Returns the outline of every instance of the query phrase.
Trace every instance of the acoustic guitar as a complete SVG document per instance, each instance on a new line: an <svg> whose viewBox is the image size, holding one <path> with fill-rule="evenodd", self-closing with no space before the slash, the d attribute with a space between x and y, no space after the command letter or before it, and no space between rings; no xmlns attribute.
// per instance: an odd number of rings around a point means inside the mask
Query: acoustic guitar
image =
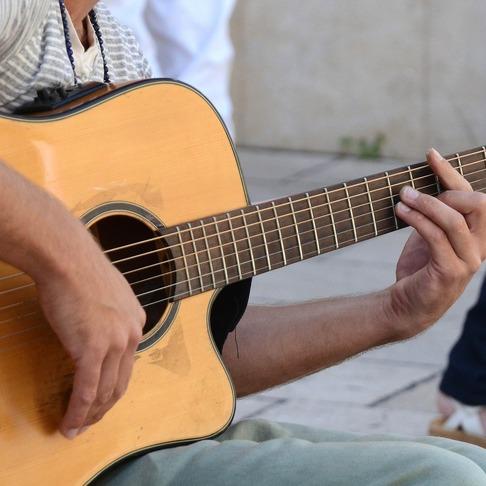
<svg viewBox="0 0 486 486"><path fill-rule="evenodd" d="M37 306L35 285L27 275L5 264L0 265L0 485L75 485L88 483L119 460L157 448L173 446L216 436L230 424L235 410L235 391L212 338L209 323L210 309L220 289L229 284L399 229L402 225L393 212L401 186L408 184L432 196L441 193L441 184L424 162L353 181L250 206L234 146L218 114L207 99L191 87L169 80L148 80L117 87L93 84L71 92L41 96L35 105L24 108L23 114L0 117L0 156L36 184L56 195L89 229L117 268L125 275L148 315L128 392L103 421L72 442L63 438L57 430L72 386L73 366ZM486 151L483 147L448 156L449 161L479 192L486 187Z"/></svg>

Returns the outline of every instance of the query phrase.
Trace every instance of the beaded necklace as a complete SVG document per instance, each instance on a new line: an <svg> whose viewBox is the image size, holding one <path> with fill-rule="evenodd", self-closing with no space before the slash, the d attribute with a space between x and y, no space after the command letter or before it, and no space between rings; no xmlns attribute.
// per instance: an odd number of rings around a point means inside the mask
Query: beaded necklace
<svg viewBox="0 0 486 486"><path fill-rule="evenodd" d="M74 77L74 81L75 85L78 85L78 76L77 76L73 49L69 29L68 16L64 0L59 0L60 10L63 24L65 39L67 53L70 61ZM89 18L98 41L103 62L104 74L104 83L110 83L109 71L106 59L103 40L96 13L93 9L89 14Z"/></svg>

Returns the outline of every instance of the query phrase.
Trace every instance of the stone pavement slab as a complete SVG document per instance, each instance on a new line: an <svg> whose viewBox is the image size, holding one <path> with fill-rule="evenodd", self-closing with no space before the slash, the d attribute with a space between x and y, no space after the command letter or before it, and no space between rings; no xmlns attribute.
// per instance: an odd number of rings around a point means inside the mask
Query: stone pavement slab
<svg viewBox="0 0 486 486"><path fill-rule="evenodd" d="M412 366L407 363L390 363L384 360L372 360L362 356L345 362L333 367L283 386L264 392L262 396L284 399L290 397L298 397L338 404L372 405L394 395L401 390L407 388L412 384L426 380L436 375L439 367L431 366Z"/></svg>
<svg viewBox="0 0 486 486"><path fill-rule="evenodd" d="M402 409L392 409L381 407L366 407L329 403L310 399L292 398L261 410L255 415L246 415L238 412L236 416L237 420L256 417L273 421L296 423L318 428L362 434L394 434L411 437L425 435L427 428L427 424L436 417L435 413L426 411ZM252 397L241 400L239 403L256 399Z"/></svg>

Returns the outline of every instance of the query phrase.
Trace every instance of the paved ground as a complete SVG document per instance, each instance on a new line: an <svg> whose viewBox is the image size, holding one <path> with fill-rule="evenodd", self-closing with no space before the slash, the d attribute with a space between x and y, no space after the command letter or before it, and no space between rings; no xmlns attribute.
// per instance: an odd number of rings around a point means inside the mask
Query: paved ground
<svg viewBox="0 0 486 486"><path fill-rule="evenodd" d="M236 418L261 417L273 420L315 425L325 428L364 433L394 433L413 435L426 433L428 423L435 415L434 401L438 380L446 362L448 351L459 334L465 312L475 300L484 270L474 280L460 300L434 328L411 340L373 350L337 366L296 382L238 401ZM383 288L393 282L395 264L409 230L404 230L384 236L255 278L251 299L253 303L279 304L335 295L362 293ZM251 198L254 202L311 189L386 170L405 163L394 161L367 161L324 154L301 153L240 148L239 153Z"/></svg>

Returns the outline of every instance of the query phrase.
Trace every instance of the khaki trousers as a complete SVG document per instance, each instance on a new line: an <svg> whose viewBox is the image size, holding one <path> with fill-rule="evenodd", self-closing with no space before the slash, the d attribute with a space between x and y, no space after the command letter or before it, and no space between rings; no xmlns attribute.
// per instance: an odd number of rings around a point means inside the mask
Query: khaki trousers
<svg viewBox="0 0 486 486"><path fill-rule="evenodd" d="M416 439L388 436L357 436L352 434L326 431L296 425L272 423L259 420L246 420L233 426L217 439L204 441L190 445L154 452L128 462L107 473L97 484L109 486L121 486L210 485L214 486L253 485L273 486L310 485L352 486L356 485L445 486L486 486L486 449L446 439L427 437Z"/></svg>

